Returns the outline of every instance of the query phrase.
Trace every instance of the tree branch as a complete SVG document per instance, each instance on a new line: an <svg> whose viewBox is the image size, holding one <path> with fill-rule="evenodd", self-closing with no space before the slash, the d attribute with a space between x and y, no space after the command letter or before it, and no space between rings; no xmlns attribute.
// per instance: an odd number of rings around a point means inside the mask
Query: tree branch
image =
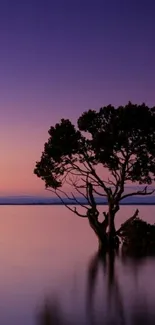
<svg viewBox="0 0 155 325"><path fill-rule="evenodd" d="M139 212L139 210L137 209L134 214L133 216L128 219L127 218L127 222L126 220L117 231L116 234L120 236L121 236L121 232L129 225L130 225L131 222L138 216Z"/></svg>
<svg viewBox="0 0 155 325"><path fill-rule="evenodd" d="M58 189L55 191L58 191L67 197L69 200L74 201L79 205L84 208L88 210L88 207L81 203L80 204L80 200L79 202L78 199L73 195L75 194L71 193L72 197L69 197L67 193L62 190ZM56 193L57 195L57 192Z"/></svg>
<svg viewBox="0 0 155 325"><path fill-rule="evenodd" d="M81 188L76 185L74 185L75 188L77 192L81 195L87 200L90 205L91 205L91 203L89 199L88 193L87 186L83 186L82 188L85 188L86 192L86 195L81 191L78 189Z"/></svg>
<svg viewBox="0 0 155 325"><path fill-rule="evenodd" d="M128 163L129 159L130 156L127 153L126 158L123 164L122 163L122 168L120 174L119 191L117 186L117 191L115 191L116 193L115 192L116 198L116 200L119 201L121 200L121 196L124 191L125 180L126 172L126 167Z"/></svg>
<svg viewBox="0 0 155 325"><path fill-rule="evenodd" d="M107 197L107 194L105 194L98 192L94 187L93 190L97 195L104 197Z"/></svg>
<svg viewBox="0 0 155 325"><path fill-rule="evenodd" d="M149 192L147 192L147 186L141 191L139 191L130 193L123 195L120 199L120 201L128 197L134 196L137 195L141 195L145 196L146 195L150 195L154 193L155 191L155 189Z"/></svg>
<svg viewBox="0 0 155 325"><path fill-rule="evenodd" d="M89 156L85 153L83 153L87 163L91 171L92 176L93 175L100 185L100 186L104 188L104 190L107 194L108 196L108 192L109 193L107 188L104 183L97 174L95 170L92 166L90 162L89 161Z"/></svg>
<svg viewBox="0 0 155 325"><path fill-rule="evenodd" d="M75 206L73 210L68 204L66 204L64 200L61 196L62 195L59 195L57 191L59 190L57 190L45 189L47 190L54 193L55 195L56 193L56 195L60 200L62 204L66 207L72 212L79 216L79 217L86 218L87 218L87 215L83 215L78 212ZM63 192L62 190L61 192ZM73 201L73 198L72 199Z"/></svg>
<svg viewBox="0 0 155 325"><path fill-rule="evenodd" d="M88 207L87 207L78 201L74 194L72 193L71 193L73 197L73 198L77 204L84 208L88 210ZM88 202L87 201L87 203L88 203Z"/></svg>

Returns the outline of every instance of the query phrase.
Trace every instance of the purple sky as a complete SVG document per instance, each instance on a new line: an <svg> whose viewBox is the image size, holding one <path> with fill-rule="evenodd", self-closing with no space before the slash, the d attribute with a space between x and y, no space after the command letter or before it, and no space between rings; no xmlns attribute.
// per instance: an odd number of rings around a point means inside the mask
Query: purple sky
<svg viewBox="0 0 155 325"><path fill-rule="evenodd" d="M56 123L61 117L68 117L75 121L79 114L90 108L97 108L110 103L116 105L125 104L130 100L137 103L145 102L149 105L155 105L155 4L154 0L106 0L47 0L17 0L3 0L0 4L0 119L0 144L1 148L0 169L0 194L34 194L43 192L44 184L33 175L34 162L39 158L47 137L49 126Z"/></svg>

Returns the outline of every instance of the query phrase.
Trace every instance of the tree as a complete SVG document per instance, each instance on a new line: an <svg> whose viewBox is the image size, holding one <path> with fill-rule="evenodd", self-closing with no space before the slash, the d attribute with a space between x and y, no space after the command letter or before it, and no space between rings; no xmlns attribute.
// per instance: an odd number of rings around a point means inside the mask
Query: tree
<svg viewBox="0 0 155 325"><path fill-rule="evenodd" d="M91 226L95 232L99 239L100 244L113 246L116 242L117 236L114 220L120 206L120 202L125 198L137 195L151 195L155 190L149 190L148 185L152 184L155 178L155 108L149 108L145 104L139 105L135 105L130 102L126 106L122 106L115 108L111 105L102 108L98 111L92 110L85 112L79 117L76 128L69 119L63 119L57 124L49 129L49 138L45 146L40 161L36 163L34 173L44 181L46 189L50 190L55 193L66 206L79 217L87 217ZM97 196L103 197L107 199L108 209L107 213L103 211L103 221L99 222L99 211L96 200ZM140 190L135 186L135 190L131 193L126 193L125 186L128 182L143 185ZM83 210L78 206L68 205L63 201L65 197L82 206ZM65 188L66 184L70 186L71 190L69 195ZM83 203L77 198L81 195L86 201Z"/></svg>

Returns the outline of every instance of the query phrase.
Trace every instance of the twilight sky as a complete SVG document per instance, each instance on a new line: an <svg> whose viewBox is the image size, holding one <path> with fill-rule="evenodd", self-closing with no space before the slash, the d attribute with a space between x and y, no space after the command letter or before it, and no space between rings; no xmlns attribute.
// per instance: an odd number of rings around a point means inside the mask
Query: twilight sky
<svg viewBox="0 0 155 325"><path fill-rule="evenodd" d="M44 184L32 174L35 163L40 157L43 146L48 136L47 132L49 128L63 117L75 120L84 110L97 108L110 103L116 105L125 104L130 100L137 103L145 102L151 106L155 105L155 4L154 0L27 0L1 0L0 5L0 151L0 195L39 194L44 193Z"/></svg>

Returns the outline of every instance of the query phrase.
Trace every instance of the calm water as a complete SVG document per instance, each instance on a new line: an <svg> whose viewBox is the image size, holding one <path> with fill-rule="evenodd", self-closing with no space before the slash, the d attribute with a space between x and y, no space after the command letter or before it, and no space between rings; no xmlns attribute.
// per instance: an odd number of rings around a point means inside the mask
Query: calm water
<svg viewBox="0 0 155 325"><path fill-rule="evenodd" d="M107 257L106 261L101 260L97 255L97 240L85 219L81 219L73 215L62 206L13 206L0 206L0 325L26 325L39 324L38 318L47 298L54 306L54 311L59 313L61 307L62 317L69 324L139 324L155 324L155 259L147 258L140 261L135 261L117 256L111 260ZM139 207L141 216L151 222L155 222L155 206ZM131 216L137 207L122 207L117 220L118 226L126 218Z"/></svg>

